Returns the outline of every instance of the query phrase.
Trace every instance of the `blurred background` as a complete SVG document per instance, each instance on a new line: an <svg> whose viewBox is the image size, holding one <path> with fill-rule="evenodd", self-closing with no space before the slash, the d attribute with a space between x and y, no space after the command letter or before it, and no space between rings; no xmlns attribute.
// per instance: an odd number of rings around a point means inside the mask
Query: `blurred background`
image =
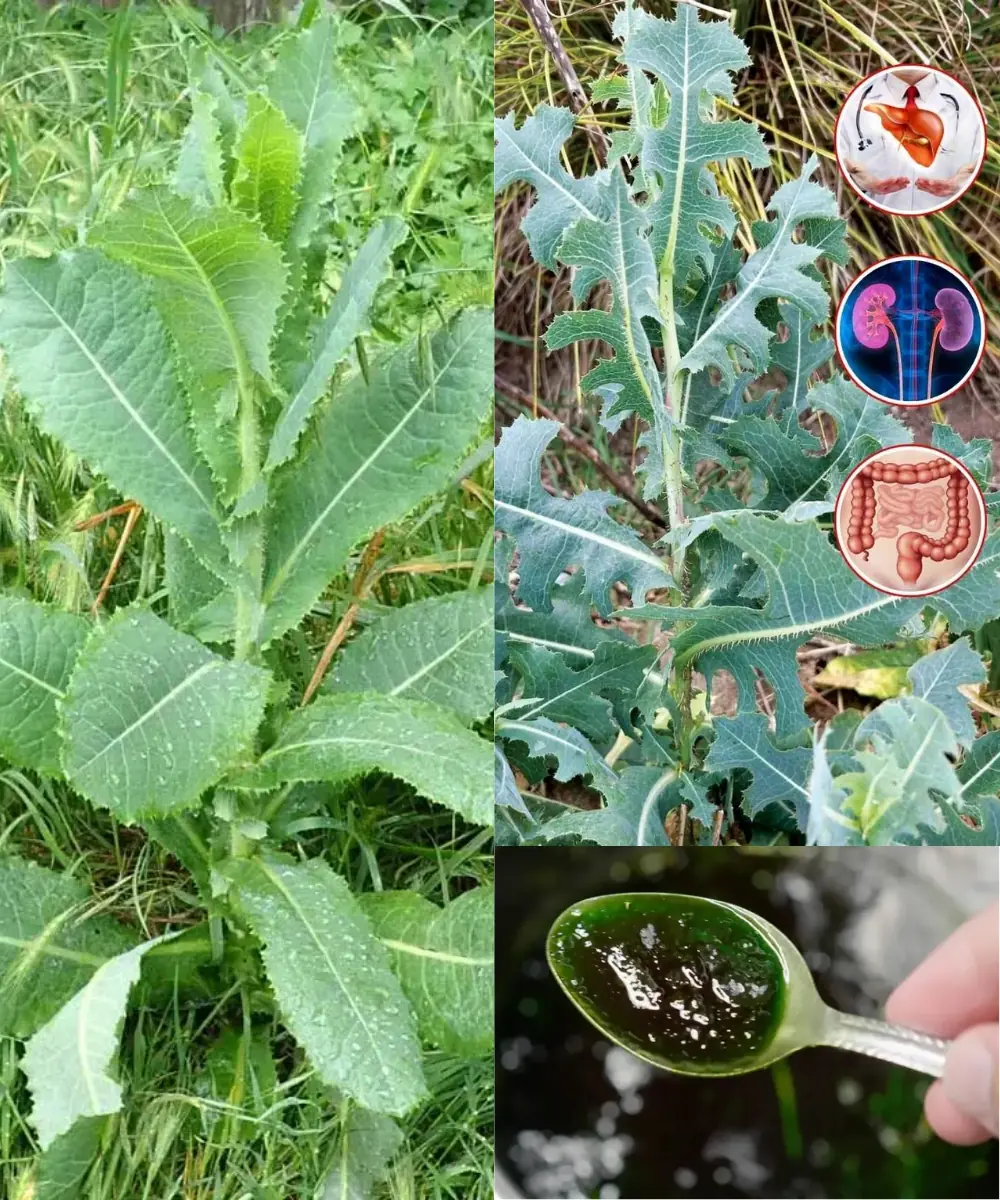
<svg viewBox="0 0 1000 1200"><path fill-rule="evenodd" d="M997 1143L962 1149L938 1140L922 1119L922 1099L930 1080L901 1068L833 1049L806 1049L762 1072L714 1080L669 1075L609 1043L570 1003L548 970L543 947L549 926L564 908L586 897L622 891L669 891L709 896L751 908L781 928L804 953L825 1002L853 1013L876 1016L889 993L952 929L996 899L999 858L994 850L964 848L804 849L625 849L556 847L499 850L497 868L497 1196L534 1198L795 1197L906 1198L997 1197Z"/></svg>

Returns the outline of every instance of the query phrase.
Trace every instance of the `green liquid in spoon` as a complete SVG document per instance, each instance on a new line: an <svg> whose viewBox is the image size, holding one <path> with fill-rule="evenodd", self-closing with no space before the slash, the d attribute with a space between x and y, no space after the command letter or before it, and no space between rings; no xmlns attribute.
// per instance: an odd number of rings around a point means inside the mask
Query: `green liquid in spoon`
<svg viewBox="0 0 1000 1200"><path fill-rule="evenodd" d="M606 1035L635 1054L676 1072L713 1074L734 1073L745 1060L756 1059L772 1041L784 1016L787 985L785 968L775 945L736 910L717 902L679 895L641 893L598 897L575 905L558 917L549 934L547 948L550 965L560 984L578 1007Z"/></svg>

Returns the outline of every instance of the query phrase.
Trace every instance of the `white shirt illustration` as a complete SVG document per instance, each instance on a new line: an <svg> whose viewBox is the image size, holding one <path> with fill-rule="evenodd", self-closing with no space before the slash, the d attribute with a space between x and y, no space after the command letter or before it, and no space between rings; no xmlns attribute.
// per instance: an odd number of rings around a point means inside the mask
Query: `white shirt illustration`
<svg viewBox="0 0 1000 1200"><path fill-rule="evenodd" d="M980 110L964 87L948 76L928 68L893 68L867 81L850 96L842 112L838 129L837 151L841 166L855 187L878 206L898 213L919 213L937 209L957 198L974 181L985 152L985 134ZM937 115L944 129L930 165L922 165L883 123L882 116L869 106L882 105L905 110L909 100L918 109ZM922 181L939 181L930 191L917 186ZM884 190L892 181L902 184L898 189Z"/></svg>

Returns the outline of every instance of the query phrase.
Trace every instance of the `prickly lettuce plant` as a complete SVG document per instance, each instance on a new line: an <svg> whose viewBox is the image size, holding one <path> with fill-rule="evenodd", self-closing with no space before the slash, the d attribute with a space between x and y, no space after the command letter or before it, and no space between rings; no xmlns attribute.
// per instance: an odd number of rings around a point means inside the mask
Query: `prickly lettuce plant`
<svg viewBox="0 0 1000 1200"><path fill-rule="evenodd" d="M611 349L582 381L602 401L601 422L612 433L630 416L639 419L645 499L662 500L670 530L652 547L613 512L621 499L602 490L554 496L542 476L558 423L521 417L505 430L497 452L496 521L502 533L497 602L499 683L497 784L504 839L531 842L576 839L607 844L664 843L671 834L701 841L802 839L821 844L999 840L1000 731L979 736L963 689L985 681L984 662L965 636L996 616L1000 533L991 532L977 565L963 580L931 599L898 599L873 590L849 571L830 537L831 514L840 484L859 460L883 446L913 441L892 411L836 375L813 382L833 353L824 331L830 304L817 263L846 263L845 234L832 194L814 181L815 158L775 190L762 219L743 229L720 185L732 158L766 168L770 155L753 125L720 115L748 53L725 22L701 20L695 6L681 2L673 20L659 20L629 6L615 20L625 74L602 86L629 114L628 129L615 135L605 168L578 179L564 165L563 150L575 123L567 110L543 106L520 125L508 114L496 126L496 187L524 181L535 193L522 229L539 264L571 267L574 310L557 315L545 335L550 350L595 338ZM887 701L867 713L847 711L818 729L805 712L798 651L816 636L859 648L901 643L909 668ZM581 810L534 796L524 786L554 775L555 781L584 780L599 795L596 808ZM963 459L984 489L989 479L989 442L964 443L946 424L936 424L933 444ZM734 717L709 716L712 684L722 669L732 676L739 696ZM631 593L631 608L612 605L613 584ZM643 631L641 645L618 622Z"/></svg>
<svg viewBox="0 0 1000 1200"><path fill-rule="evenodd" d="M301 832L331 826L326 801L341 787L372 773L391 775L470 825L489 826L493 809L488 743L474 729L492 707L488 653L493 598L482 588L415 602L371 621L303 694L286 649L306 647L299 631L331 580L353 570L355 603L329 649L336 649L376 575L380 533L454 482L488 412L490 316L469 310L388 351L365 350L369 307L407 228L395 216L379 221L339 279L327 262L327 226L340 147L352 124L352 102L336 79L330 20L282 43L268 87L236 97L204 62L193 78L192 113L170 185L138 190L70 252L9 263L0 305L0 342L15 384L39 426L165 528L166 586L151 605L120 606L110 618L59 611L16 592L0 592L0 761L57 780L123 824L139 824L189 867L206 918L199 928L142 941L106 917L77 919L87 892L75 879L8 854L0 857L0 1034L28 1039L23 1059L42 1156L38 1196L76 1195L110 1118L123 1104L116 1066L119 1033L135 985L206 967L247 997L250 1010L277 1013L342 1111L341 1144L326 1195L365 1196L402 1137L394 1121L426 1096L422 1045L472 1058L489 1052L492 896L480 886L441 908L413 890L358 894L326 860L289 852Z"/></svg>

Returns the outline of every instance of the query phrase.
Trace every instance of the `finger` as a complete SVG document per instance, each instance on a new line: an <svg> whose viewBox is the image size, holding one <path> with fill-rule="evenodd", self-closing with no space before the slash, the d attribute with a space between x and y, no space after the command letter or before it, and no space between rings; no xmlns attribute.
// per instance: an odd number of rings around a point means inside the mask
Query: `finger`
<svg viewBox="0 0 1000 1200"><path fill-rule="evenodd" d="M989 1139L991 1135L980 1123L955 1106L944 1091L941 1080L933 1083L926 1095L924 1105L925 1115L929 1125L940 1138L952 1144L965 1146L978 1144Z"/></svg>
<svg viewBox="0 0 1000 1200"><path fill-rule="evenodd" d="M891 995L886 1006L887 1019L940 1037L952 1038L971 1026L995 1022L1000 1004L1000 949L997 936L998 908L994 905L967 922L935 949Z"/></svg>
<svg viewBox="0 0 1000 1200"><path fill-rule="evenodd" d="M944 1073L941 1080L943 1093L956 1108L995 1136L998 1131L997 1063L1000 1052L998 1046L998 1025L994 1023L975 1027L964 1032L954 1041L947 1053Z"/></svg>

